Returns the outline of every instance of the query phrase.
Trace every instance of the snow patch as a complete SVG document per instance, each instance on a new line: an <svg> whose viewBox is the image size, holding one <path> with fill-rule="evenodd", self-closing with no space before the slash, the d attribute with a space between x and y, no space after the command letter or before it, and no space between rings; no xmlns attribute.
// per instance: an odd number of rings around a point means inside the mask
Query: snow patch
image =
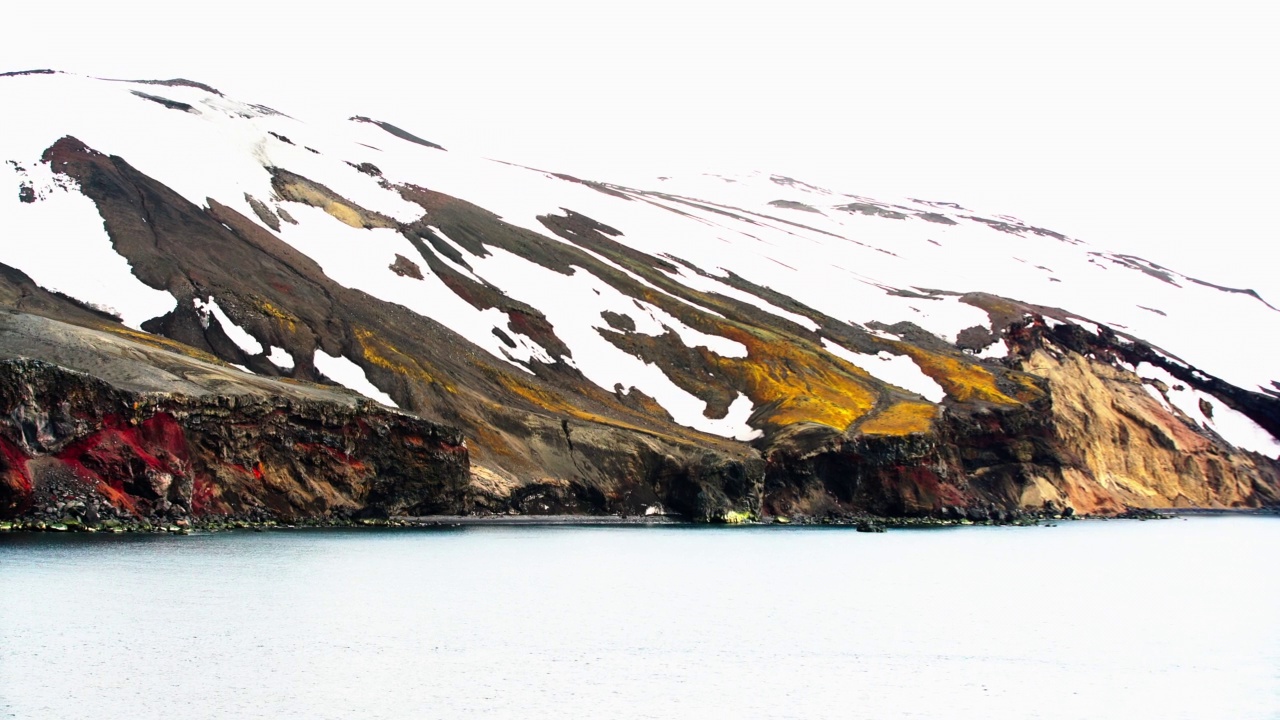
<svg viewBox="0 0 1280 720"><path fill-rule="evenodd" d="M559 338L568 346L572 354L572 365L594 384L607 389L620 385L625 389L636 388L655 399L679 424L712 434L740 439L754 439L759 433L745 422L754 410L749 399L741 395L731 404L728 416L719 420L706 417L707 404L679 387L658 367L622 350L604 338L597 329L606 327L601 314L607 311L630 316L635 320L638 334L661 335L670 327L689 347L702 346L729 357L744 357L748 353L744 345L724 338L699 332L653 305L636 301L582 268L574 267L571 275L565 276L499 248L490 248L490 256L469 260L479 276L504 289L508 296L534 306L543 312Z"/></svg>
<svg viewBox="0 0 1280 720"><path fill-rule="evenodd" d="M340 356L332 356L321 350L317 350L314 357L314 366L327 377L345 387L389 407L400 408L390 396L380 390L369 381L363 369L347 358Z"/></svg>
<svg viewBox="0 0 1280 720"><path fill-rule="evenodd" d="M788 320L811 331L816 331L820 329L819 325L807 317L782 309L755 295L714 279L697 274L682 267L672 276L684 286L701 292L718 294L753 306L766 312Z"/></svg>
<svg viewBox="0 0 1280 720"><path fill-rule="evenodd" d="M295 364L292 356L283 348L271 346L267 359L280 368L285 370L289 370L293 368Z"/></svg>
<svg viewBox="0 0 1280 720"><path fill-rule="evenodd" d="M9 163L0 164L0 219L0 261L24 272L43 288L62 293L121 317L125 325L138 330L146 320L169 313L176 305L176 299L168 293L148 286L135 276L129 262L115 251L95 203L80 192L78 184L70 178L57 174L44 162L24 162L17 165ZM20 201L16 186L22 183L30 184L37 199L30 203ZM8 127L0 138L10 133Z"/></svg>
<svg viewBox="0 0 1280 720"><path fill-rule="evenodd" d="M875 378L915 393L934 403L940 403L946 397L946 393L938 383L922 372L917 364L908 356L895 355L882 351L876 355L872 355L853 352L823 337L823 346L829 352L865 370Z"/></svg>
<svg viewBox="0 0 1280 720"><path fill-rule="evenodd" d="M506 329L509 318L497 308L478 310L449 289L440 278L424 266L422 280L398 275L389 269L397 254L408 256L417 255L417 251L409 241L392 229L359 229L348 226L317 208L297 203L288 203L290 213L299 224L282 226L280 238L317 262L331 279L349 288L360 290L378 299L401 305L420 315L435 320L498 358L510 361L516 367L528 372L518 361L551 361L545 350L531 340ZM507 347L493 332L494 327L501 328L518 343L515 349Z"/></svg>
<svg viewBox="0 0 1280 720"><path fill-rule="evenodd" d="M1271 457L1280 457L1280 441L1247 416L1231 408L1213 396L1192 388L1164 369L1143 361L1136 367L1139 377L1160 380L1168 387L1168 401L1189 418L1210 428L1235 447L1259 453ZM1144 382L1144 388L1167 408L1168 404L1159 392ZM1212 417L1208 417L1201 409L1202 400L1210 405Z"/></svg>
<svg viewBox="0 0 1280 720"><path fill-rule="evenodd" d="M1009 351L1007 344L1003 339L998 339L987 347L974 355L977 357L987 359L1002 359L1008 357Z"/></svg>
<svg viewBox="0 0 1280 720"><path fill-rule="evenodd" d="M201 316L203 324L208 327L207 322L204 318L211 315L216 319L226 335L243 351L248 355L253 356L263 353L264 348L253 336L229 318L217 303L211 295L206 302L196 298L192 299L197 312Z"/></svg>

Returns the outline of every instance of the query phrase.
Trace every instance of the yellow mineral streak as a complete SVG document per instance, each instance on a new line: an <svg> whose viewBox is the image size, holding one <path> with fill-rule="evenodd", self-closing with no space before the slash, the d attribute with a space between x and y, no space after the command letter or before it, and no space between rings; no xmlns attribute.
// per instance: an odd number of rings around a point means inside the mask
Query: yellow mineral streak
<svg viewBox="0 0 1280 720"><path fill-rule="evenodd" d="M395 226L387 219L343 202L312 186L297 182L282 183L280 193L284 199L305 204L319 208L345 224L361 229Z"/></svg>
<svg viewBox="0 0 1280 720"><path fill-rule="evenodd" d="M867 419L858 429L860 433L867 435L892 435L897 436L928 432L932 426L932 422L938 411L938 406L929 403L905 401L895 404Z"/></svg>
<svg viewBox="0 0 1280 720"><path fill-rule="evenodd" d="M524 383L512 376L499 373L496 377L506 390L528 401L536 407L555 413L562 414L584 421L647 432L649 432L628 423L582 410L574 405L558 393Z"/></svg>
<svg viewBox="0 0 1280 720"><path fill-rule="evenodd" d="M456 392L456 388L446 381L439 380L430 373L414 358L400 351L380 338L373 332L366 328L353 328L353 332L365 359L376 366L428 385L435 385L451 393Z"/></svg>
<svg viewBox="0 0 1280 720"><path fill-rule="evenodd" d="M995 377L986 369L978 365L964 362L955 358L931 352L906 343L895 343L896 347L912 358L924 374L936 381L950 397L961 402L977 400L1004 405L1015 405L1020 404L1019 400L1010 397L1001 391L996 385Z"/></svg>
<svg viewBox="0 0 1280 720"><path fill-rule="evenodd" d="M731 376L761 412L757 422L781 426L802 422L820 423L843 431L874 408L878 397L864 371L846 363L841 362L807 342L762 332L758 335L726 324L720 328L721 335L745 345L749 349L747 358L726 358L708 355L718 372Z"/></svg>
<svg viewBox="0 0 1280 720"><path fill-rule="evenodd" d="M277 307L265 299L258 298L254 298L254 303L257 309L264 314L277 320L288 328L289 333L295 332L298 322L297 318Z"/></svg>
<svg viewBox="0 0 1280 720"><path fill-rule="evenodd" d="M222 366L230 366L225 361L207 352L183 343L162 336L136 331L119 325L102 324L95 328L148 345L155 348L174 352L197 359Z"/></svg>

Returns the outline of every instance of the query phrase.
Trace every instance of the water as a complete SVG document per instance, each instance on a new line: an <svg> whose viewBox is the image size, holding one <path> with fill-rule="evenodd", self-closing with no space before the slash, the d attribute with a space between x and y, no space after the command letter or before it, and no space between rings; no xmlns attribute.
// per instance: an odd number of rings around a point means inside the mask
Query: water
<svg viewBox="0 0 1280 720"><path fill-rule="evenodd" d="M0 718L665 718L1280 718L1280 589L1275 554L1280 545L1280 518L1229 517L1151 522L1074 522L1051 528L976 528L860 534L841 528L469 528L445 531L294 531L171 536L0 535Z"/></svg>

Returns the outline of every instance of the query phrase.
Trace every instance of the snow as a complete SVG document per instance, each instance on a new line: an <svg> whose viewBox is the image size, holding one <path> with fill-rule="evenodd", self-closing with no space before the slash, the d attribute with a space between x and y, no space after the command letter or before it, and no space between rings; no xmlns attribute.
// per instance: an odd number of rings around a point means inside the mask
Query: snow
<svg viewBox="0 0 1280 720"><path fill-rule="evenodd" d="M987 359L1001 359L1007 357L1009 352L1007 344L1004 340L997 340L991 345L976 354L976 357Z"/></svg>
<svg viewBox="0 0 1280 720"><path fill-rule="evenodd" d="M885 382L915 393L934 403L940 403L947 394L938 383L923 373L917 364L908 356L895 355L882 351L875 355L854 352L823 338L823 345L826 350L866 371L874 377Z"/></svg>
<svg viewBox="0 0 1280 720"><path fill-rule="evenodd" d="M455 262L446 255L442 253L438 253L439 259L457 272L477 282L484 283L469 268ZM466 250L460 245L447 236L448 235L434 225L427 228L444 241L447 246L451 247L461 255L468 254Z"/></svg>
<svg viewBox="0 0 1280 720"><path fill-rule="evenodd" d="M37 157L59 138L70 134L98 152L124 157L134 168L163 182L196 206L205 206L207 197L218 200L257 221L244 195L264 200L273 196L269 167L280 167L315 180L364 207L402 221L420 217L420 209L379 186L377 180L346 164L370 161L371 150L358 145L336 129L304 123L192 87L173 87L98 80L66 74L5 78L4 90L7 107L22 107L24 112L6 114L6 136L0 140L0 159ZM133 94L132 90L193 105L197 113L171 109ZM294 144L286 143L267 133L273 132L289 138ZM320 150L320 155L307 151L304 145Z"/></svg>
<svg viewBox="0 0 1280 720"><path fill-rule="evenodd" d="M1097 324L1078 318L1072 318L1072 322L1093 335L1098 335L1100 331Z"/></svg>
<svg viewBox="0 0 1280 720"><path fill-rule="evenodd" d="M729 414L720 420L706 417L706 403L680 388L657 366L625 352L604 338L597 329L608 327L601 314L607 311L628 315L636 322L637 334L660 335L669 327L689 346L701 346L728 357L744 357L747 351L740 343L699 332L653 305L637 302L580 267L574 267L572 275L566 276L531 262L500 248L490 248L491 255L483 258L471 256L468 261L480 276L500 287L513 299L537 305L562 341L571 349L573 365L589 380L602 388L612 389L619 384L625 389L637 388L652 397L668 411L677 423L708 433L745 440L756 438L760 433L745 423L754 409L749 399L742 395L731 405Z"/></svg>
<svg viewBox="0 0 1280 720"><path fill-rule="evenodd" d="M271 345L267 359L280 368L284 370L289 370L293 368L295 364L293 358L285 349Z"/></svg>
<svg viewBox="0 0 1280 720"><path fill-rule="evenodd" d="M807 317L782 309L755 295L738 289L716 279L697 274L680 267L677 273L671 274L684 286L701 292L718 294L753 306L766 312L791 321L811 331L816 331L820 329L819 325Z"/></svg>
<svg viewBox="0 0 1280 720"><path fill-rule="evenodd" d="M243 351L248 355L253 356L261 354L264 350L261 344L249 333L229 318L211 295L207 300L202 302L198 297L192 300L197 311L203 318L206 314L210 314L216 319L226 335Z"/></svg>
<svg viewBox="0 0 1280 720"><path fill-rule="evenodd" d="M95 204L80 192L76 181L61 175L55 175L47 164L38 162L39 151L16 157L23 171L7 161L0 165L0 222L0 261L24 272L42 287L62 293L110 312L118 313L126 326L137 329L148 319L166 314L176 306L176 300L169 293L147 286L133 274L130 263L115 251ZM19 201L18 187L21 182L29 184L38 197L32 204ZM0 148L8 149L8 131L0 134ZM0 161L14 159L14 155L3 154Z"/></svg>
<svg viewBox="0 0 1280 720"><path fill-rule="evenodd" d="M1168 409L1176 408L1189 418L1210 428L1232 445L1275 458L1280 458L1280 442L1255 422L1242 413L1231 408L1209 394L1191 388L1164 369L1142 361L1135 370L1140 378L1160 380L1168 387L1168 401L1153 387L1144 383L1144 388ZM1212 418L1207 417L1200 409L1200 400L1206 401L1212 405Z"/></svg>
<svg viewBox="0 0 1280 720"><path fill-rule="evenodd" d="M340 356L335 357L326 353L322 350L317 350L314 357L314 366L327 377L345 387L389 407L399 407L390 396L380 390L369 381L363 369L347 358Z"/></svg>
<svg viewBox="0 0 1280 720"><path fill-rule="evenodd" d="M279 237L317 262L330 278L347 287L363 291L376 298L401 305L414 312L434 319L497 357L527 362L533 359L550 362L545 350L529 339L507 329L508 317L495 307L480 311L459 297L425 266L421 268L424 280L402 276L389 269L398 253L412 258L418 252L409 241L391 228L359 229L344 224L317 208L297 203L287 203L286 207L299 224L282 226ZM501 328L518 343L516 349L509 348L491 332L496 327ZM512 362L515 366L527 371L522 365Z"/></svg>

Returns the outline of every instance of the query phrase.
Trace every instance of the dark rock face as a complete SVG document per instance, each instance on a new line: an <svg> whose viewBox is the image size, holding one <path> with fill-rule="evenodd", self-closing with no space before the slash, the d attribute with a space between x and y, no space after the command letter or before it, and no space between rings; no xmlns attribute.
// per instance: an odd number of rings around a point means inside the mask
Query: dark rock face
<svg viewBox="0 0 1280 720"><path fill-rule="evenodd" d="M0 517L32 516L75 501L119 516L155 520L228 516L282 519L344 517L362 513L405 514L459 513L464 509L468 467L467 452L459 432L412 416L381 410L367 403L353 408L319 401L234 396L196 397L123 391L88 376L35 360L0 361Z"/></svg>
<svg viewBox="0 0 1280 720"><path fill-rule="evenodd" d="M892 517L945 516L946 508L1022 510L1025 490L1034 485L1037 477L1060 484L1063 459L1044 408L990 408L972 413L946 413L930 432L905 436L845 436L816 426L782 436L769 450L765 503L771 514L821 516L866 513Z"/></svg>
<svg viewBox="0 0 1280 720"><path fill-rule="evenodd" d="M349 119L355 122L367 123L374 125L394 136L422 146L434 149L443 150L445 149L436 143L430 142L388 123L372 119L362 116L355 116Z"/></svg>
<svg viewBox="0 0 1280 720"><path fill-rule="evenodd" d="M197 110L189 104L150 94L137 91L131 91L134 96L154 102L170 109L182 111L195 114L199 114Z"/></svg>

